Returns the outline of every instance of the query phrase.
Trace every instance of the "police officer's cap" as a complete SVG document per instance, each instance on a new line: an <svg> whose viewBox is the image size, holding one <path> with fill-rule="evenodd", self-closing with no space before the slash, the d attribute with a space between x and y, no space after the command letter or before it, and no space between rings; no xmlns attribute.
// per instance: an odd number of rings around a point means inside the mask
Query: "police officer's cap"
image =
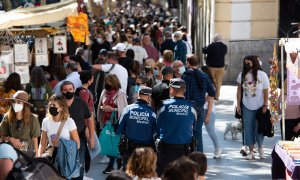
<svg viewBox="0 0 300 180"><path fill-rule="evenodd" d="M183 87L186 87L185 81L179 78L174 78L170 80L170 82L169 86L173 88L179 89Z"/></svg>
<svg viewBox="0 0 300 180"><path fill-rule="evenodd" d="M137 92L140 94L147 95L151 95L152 93L152 88L145 86L141 86L139 91Z"/></svg>

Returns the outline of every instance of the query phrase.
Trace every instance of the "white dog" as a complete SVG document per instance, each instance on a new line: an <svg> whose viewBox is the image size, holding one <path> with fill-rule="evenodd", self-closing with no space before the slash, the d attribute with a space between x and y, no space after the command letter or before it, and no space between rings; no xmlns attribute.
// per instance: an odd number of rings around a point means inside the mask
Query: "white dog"
<svg viewBox="0 0 300 180"><path fill-rule="evenodd" d="M242 125L241 121L238 121L234 122L226 123L226 126L224 134L224 139L226 139L226 135L230 132L231 132L232 138L232 140L237 140L237 135L238 133L242 133Z"/></svg>

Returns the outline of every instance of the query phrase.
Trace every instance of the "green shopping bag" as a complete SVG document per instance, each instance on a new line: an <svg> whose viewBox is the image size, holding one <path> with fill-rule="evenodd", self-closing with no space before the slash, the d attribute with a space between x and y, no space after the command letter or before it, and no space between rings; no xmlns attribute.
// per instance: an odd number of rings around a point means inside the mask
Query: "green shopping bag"
<svg viewBox="0 0 300 180"><path fill-rule="evenodd" d="M119 152L118 145L120 141L120 135L116 135L114 130L113 123L114 122L115 122L116 117L116 113L114 112L112 112L110 118L110 120L106 123L99 136L99 140L101 148L100 154L110 156L117 157L119 156Z"/></svg>

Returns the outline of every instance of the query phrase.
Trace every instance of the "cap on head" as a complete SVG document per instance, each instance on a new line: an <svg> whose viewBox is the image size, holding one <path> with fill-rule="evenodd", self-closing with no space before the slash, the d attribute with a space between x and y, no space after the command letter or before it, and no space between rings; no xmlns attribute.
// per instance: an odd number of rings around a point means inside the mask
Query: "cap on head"
<svg viewBox="0 0 300 180"><path fill-rule="evenodd" d="M173 74L174 72L173 68L169 66L165 66L161 69L163 70L161 71L163 76L165 76L169 74Z"/></svg>
<svg viewBox="0 0 300 180"><path fill-rule="evenodd" d="M183 87L186 87L185 81L179 78L174 78L170 80L170 82L169 86L176 89L179 89Z"/></svg>
<svg viewBox="0 0 300 180"><path fill-rule="evenodd" d="M116 51L114 50L122 51L126 51L126 46L122 43L118 43L117 45L112 48L112 50L113 50Z"/></svg>
<svg viewBox="0 0 300 180"><path fill-rule="evenodd" d="M140 94L147 95L151 96L149 95L152 95L152 88L145 86L141 86L138 92Z"/></svg>
<svg viewBox="0 0 300 180"><path fill-rule="evenodd" d="M133 42L137 42L137 43L141 41L139 37L135 37L133 40Z"/></svg>
<svg viewBox="0 0 300 180"><path fill-rule="evenodd" d="M99 51L99 55L107 56L108 55L108 51L106 49L102 49Z"/></svg>

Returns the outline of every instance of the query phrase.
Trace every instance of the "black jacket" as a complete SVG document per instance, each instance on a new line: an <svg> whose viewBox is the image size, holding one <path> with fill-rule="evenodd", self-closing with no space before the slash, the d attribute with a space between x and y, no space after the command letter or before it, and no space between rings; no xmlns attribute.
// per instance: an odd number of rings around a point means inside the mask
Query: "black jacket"
<svg viewBox="0 0 300 180"><path fill-rule="evenodd" d="M220 42L213 42L215 43L211 43L208 47L203 48L202 50L204 54L207 54L206 63L208 67L212 67L217 68L224 67L225 65L225 56L227 52L227 47L224 43Z"/></svg>
<svg viewBox="0 0 300 180"><path fill-rule="evenodd" d="M258 109L256 114L256 118L258 122L258 133L263 134L265 136L269 137L273 137L274 135L274 129L273 125L271 121L271 115L269 109L263 115L262 111L263 107L262 107Z"/></svg>

